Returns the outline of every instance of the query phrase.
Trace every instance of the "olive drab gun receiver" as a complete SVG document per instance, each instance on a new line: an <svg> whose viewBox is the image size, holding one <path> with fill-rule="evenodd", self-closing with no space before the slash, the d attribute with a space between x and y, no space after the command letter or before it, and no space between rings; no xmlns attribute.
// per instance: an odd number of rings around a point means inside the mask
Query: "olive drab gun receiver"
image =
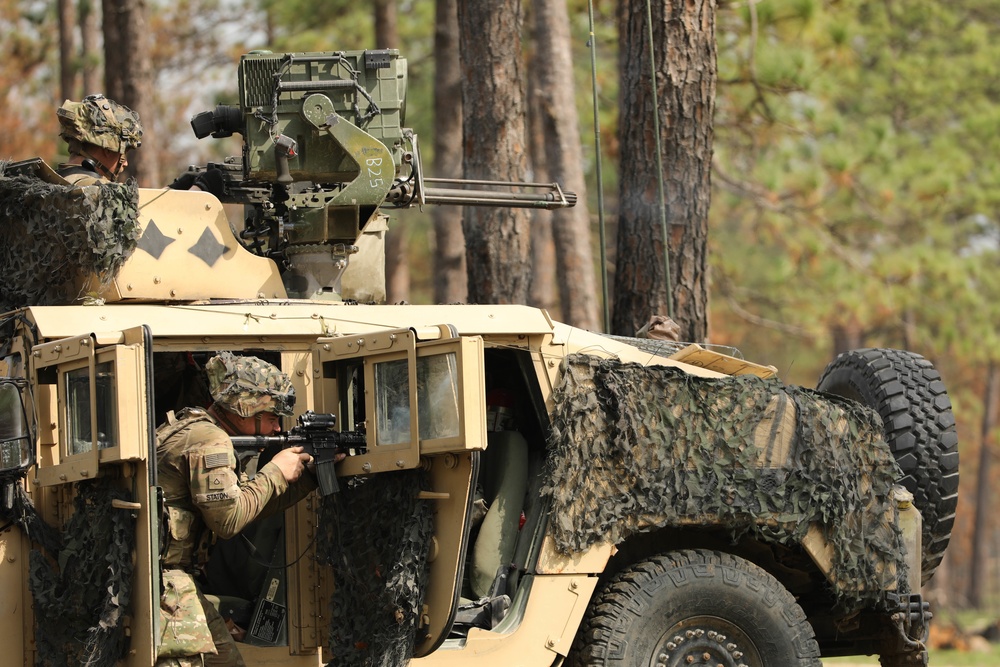
<svg viewBox="0 0 1000 667"><path fill-rule="evenodd" d="M519 207L554 209L573 206L577 197L554 184L524 183L426 178L423 173L416 134L403 126L408 67L396 49L278 54L256 51L243 56L239 65L239 105L222 105L194 116L191 123L197 137L228 137L237 132L243 136L242 156L191 170L216 172L216 181L224 184L212 190L223 202L245 204L248 213L239 240L252 252L275 259L280 267L307 266L318 252L325 260L327 276L315 276L322 284L339 279L362 232L384 204L400 207L428 204ZM304 296L291 289L290 296Z"/></svg>

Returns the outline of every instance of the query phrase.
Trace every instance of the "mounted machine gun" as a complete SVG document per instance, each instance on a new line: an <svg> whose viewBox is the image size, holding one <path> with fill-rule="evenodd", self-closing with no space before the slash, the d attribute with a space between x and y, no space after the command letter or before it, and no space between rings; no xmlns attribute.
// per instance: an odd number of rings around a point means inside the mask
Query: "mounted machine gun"
<svg viewBox="0 0 1000 667"><path fill-rule="evenodd" d="M424 176L416 133L404 127L407 65L395 49L332 52L275 54L255 51L242 57L239 67L239 105L222 105L194 116L190 124L198 138L243 135L243 156L190 169L201 179L197 184L212 191L222 202L246 205L245 227L237 236L249 251L274 259L286 273L284 280L290 296L312 297L335 289L351 255L357 252L356 242L384 205L400 207L429 204L520 207L553 209L574 206L577 197L554 184L434 179Z"/></svg>

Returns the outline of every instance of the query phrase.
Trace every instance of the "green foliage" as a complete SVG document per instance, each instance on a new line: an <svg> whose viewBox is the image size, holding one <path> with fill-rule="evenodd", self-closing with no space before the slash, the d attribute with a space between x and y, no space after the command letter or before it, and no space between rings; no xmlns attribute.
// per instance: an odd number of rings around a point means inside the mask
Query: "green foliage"
<svg viewBox="0 0 1000 667"><path fill-rule="evenodd" d="M715 290L740 310L801 333L811 343L824 340L833 327L854 327L864 332L867 344L909 346L935 357L957 354L981 360L995 354L997 307L998 212L997 123L1000 118L1000 90L993 75L998 66L1000 24L978 0L942 3L920 0L902 7L879 3L778 0L719 12L719 97L716 124L717 193L712 209Z"/></svg>
<svg viewBox="0 0 1000 667"><path fill-rule="evenodd" d="M0 107L0 123L7 131L0 135L0 157L7 159L21 159L37 156L52 158L57 155L57 124L54 113L53 99L58 96L58 73L55 66L58 61L58 36L54 12L56 3L34 1L0 0L0 47L4 55L0 65L0 88L3 92L3 103Z"/></svg>

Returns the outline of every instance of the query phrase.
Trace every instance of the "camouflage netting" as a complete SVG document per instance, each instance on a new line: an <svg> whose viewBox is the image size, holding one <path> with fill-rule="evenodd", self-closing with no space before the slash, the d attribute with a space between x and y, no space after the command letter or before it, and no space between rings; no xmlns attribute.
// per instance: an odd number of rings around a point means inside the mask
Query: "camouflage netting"
<svg viewBox="0 0 1000 667"><path fill-rule="evenodd" d="M0 163L0 266L4 267L3 279L0 283L0 313L28 305L47 305L72 302L80 297L81 276L94 274L105 285L133 251L141 233L138 221L138 191L134 181L123 184L112 183L82 187L52 184L28 174L8 175L5 163Z"/></svg>
<svg viewBox="0 0 1000 667"><path fill-rule="evenodd" d="M419 471L403 471L354 480L339 493L324 497L321 512L318 551L320 560L330 565L335 579L335 591L332 597L329 636L330 666L396 667L406 664L411 657L416 640L427 580L429 547L433 531L433 509L428 500L418 500L423 474Z"/></svg>
<svg viewBox="0 0 1000 667"><path fill-rule="evenodd" d="M0 493L6 494L8 485L13 489L13 502L9 508L5 502L0 501L0 530L7 528L11 524L17 524L29 539L51 553L55 553L60 548L61 540L59 532L47 524L38 513L26 492L20 475L13 475L6 473L0 473Z"/></svg>
<svg viewBox="0 0 1000 667"><path fill-rule="evenodd" d="M30 585L34 602L37 653L36 665L40 667L73 666L110 667L116 664L126 648L124 616L130 601L135 540L134 516L129 511L111 509L112 499L131 499L129 494L104 479L78 483L73 514L61 534L61 545L46 555L34 549L30 555Z"/></svg>
<svg viewBox="0 0 1000 667"><path fill-rule="evenodd" d="M560 551L573 554L599 542L619 543L628 536L660 527L682 525L723 525L737 538L749 533L766 542L795 546L814 523L833 546L833 569L837 581L851 584L833 587L839 601L856 609L876 602L880 591L895 583L905 588L905 552L895 521L897 510L889 495L899 472L888 446L881 440L881 422L877 414L853 402L751 376L704 379L670 367L647 367L575 354L564 361L560 383L555 392L550 450L543 493L552 499L550 530Z"/></svg>

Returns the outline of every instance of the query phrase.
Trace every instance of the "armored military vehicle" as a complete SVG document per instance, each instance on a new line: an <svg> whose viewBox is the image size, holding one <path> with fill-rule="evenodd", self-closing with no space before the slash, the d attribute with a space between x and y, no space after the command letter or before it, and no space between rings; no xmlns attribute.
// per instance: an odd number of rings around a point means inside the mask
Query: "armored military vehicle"
<svg viewBox="0 0 1000 667"><path fill-rule="evenodd" d="M113 184L70 188L37 159L4 165L0 182L5 278L0 297L0 538L1 664L148 665L167 655L177 611L162 607L161 546L167 538L157 477L155 429L169 411L209 402L202 364L219 351L255 355L286 370L298 393L296 436L346 452L322 493L213 547L199 583L230 623L248 665L623 665L761 667L818 666L821 655L880 654L883 665L927 664L924 641L930 614L919 593L946 549L957 493L957 444L948 396L932 364L907 351L866 350L832 363L821 392L782 384L774 369L697 345L599 335L554 322L545 311L516 305L381 305L385 210L418 203L568 206L573 196L552 185L436 182L422 174L416 137L404 127L406 63L395 51L247 54L239 65L240 103L195 116L198 136L242 134L242 156L190 170L205 191L142 188ZM240 446L244 469L252 475L260 448ZM328 482L331 464L317 454Z"/></svg>

